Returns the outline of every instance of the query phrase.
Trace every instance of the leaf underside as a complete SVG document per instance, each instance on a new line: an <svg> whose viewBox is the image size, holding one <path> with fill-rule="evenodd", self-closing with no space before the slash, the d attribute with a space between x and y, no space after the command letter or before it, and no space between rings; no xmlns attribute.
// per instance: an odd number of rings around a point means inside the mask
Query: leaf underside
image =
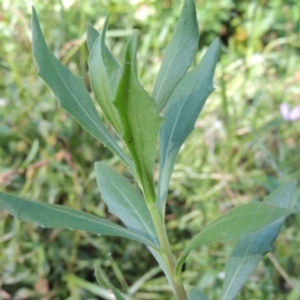
<svg viewBox="0 0 300 300"><path fill-rule="evenodd" d="M140 192L124 176L115 171L104 163L96 162L95 167L97 183L103 199L105 201L109 208L110 213L114 214L119 217L129 230L141 235L150 240L155 244L159 245L157 234L148 208Z"/></svg>
<svg viewBox="0 0 300 300"><path fill-rule="evenodd" d="M156 245L150 240L143 237L120 226L87 213L75 209L60 205L50 204L25 199L12 195L0 192L0 206L17 219L38 225L44 228L64 228L74 230L84 230L99 235L118 236L130 239L156 247Z"/></svg>
<svg viewBox="0 0 300 300"><path fill-rule="evenodd" d="M254 270L257 265L266 253L272 250L274 241L278 235L280 228L282 225L284 220L279 220L262 229L253 233L240 238L237 242L226 264L225 273L225 277L221 296L219 300L228 300L235 299L243 285ZM281 186L275 190L266 198L264 202L279 206L285 208L289 208L291 205L294 192L296 185L296 181L292 181Z"/></svg>
<svg viewBox="0 0 300 300"><path fill-rule="evenodd" d="M171 40L166 48L163 61L156 80L153 91L153 96L155 99L157 112L159 112L164 108L177 84L184 76L186 72L191 66L194 56L198 48L199 34L198 25L194 0L185 0L182 9L180 17L177 23Z"/></svg>

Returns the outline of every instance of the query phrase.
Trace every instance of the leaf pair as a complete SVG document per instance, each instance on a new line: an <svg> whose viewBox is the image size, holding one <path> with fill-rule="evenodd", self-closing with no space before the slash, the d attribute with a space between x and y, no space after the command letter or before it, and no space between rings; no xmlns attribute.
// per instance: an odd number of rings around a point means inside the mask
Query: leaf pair
<svg viewBox="0 0 300 300"><path fill-rule="evenodd" d="M282 186L276 190L267 198L267 202L254 202L241 205L231 210L227 213L221 216L209 224L198 234L191 240L178 259L175 270L176 276L180 276L182 266L187 256L193 249L210 243L216 241L230 241L234 239L251 233L266 227L267 232L274 230L273 226L274 222L282 222L283 218L295 212L295 210L287 208L290 204L291 199L295 186L295 181ZM261 238L261 236L264 236L264 231L260 231L255 234L259 237L261 243L268 248L270 242ZM278 233L278 229L272 232L272 241L275 239ZM247 237L248 242L246 244L253 242L251 238ZM278 199L274 201L270 201L269 199L274 199ZM278 201L282 201L280 206ZM242 250L238 252L241 254Z"/></svg>
<svg viewBox="0 0 300 300"><path fill-rule="evenodd" d="M95 97L102 109L104 114L114 127L119 134L121 134L135 164L138 180L141 183L147 202L155 202L155 196L152 171L153 172L158 131L163 119L156 113L154 101L143 88L140 84L137 77L136 63L137 37L135 33L128 43L125 52L123 71L105 45L105 37L108 24L108 19L107 17L101 36L90 26L88 28L88 46L91 52L89 63L89 71L91 82Z"/></svg>
<svg viewBox="0 0 300 300"><path fill-rule="evenodd" d="M33 7L32 12L32 47L33 53L38 69L38 73L50 87L58 100L60 106L61 106L87 131L100 141L118 156L133 173L135 169L133 162L131 160L120 147L115 139L111 135L103 123L89 94L81 78L75 76L64 66L56 58L49 50L46 44L40 27L35 9Z"/></svg>
<svg viewBox="0 0 300 300"><path fill-rule="evenodd" d="M194 56L198 48L199 33L195 5L194 0L185 0L180 17L171 40L166 49L164 58L154 87L153 96L156 102L156 108L158 112L165 108L164 115L165 120L160 130L159 136L160 142L160 155L159 174L157 198L157 206L162 215L164 215L166 202L170 180L178 153L182 145L192 130L205 102L209 95L213 90L213 79L215 67L219 56L219 43L218 39L213 42L206 52L200 64L190 72L186 73L191 66Z"/></svg>
<svg viewBox="0 0 300 300"><path fill-rule="evenodd" d="M167 196L169 183L178 153L183 143L194 128L194 125L203 107L205 102L209 95L213 90L213 77L215 68L219 54L219 42L217 38L210 46L198 66L188 73L185 76L176 87L169 100L166 107L164 116L166 119L161 128L159 136L160 140L160 156L158 194L158 204L159 210L164 212Z"/></svg>

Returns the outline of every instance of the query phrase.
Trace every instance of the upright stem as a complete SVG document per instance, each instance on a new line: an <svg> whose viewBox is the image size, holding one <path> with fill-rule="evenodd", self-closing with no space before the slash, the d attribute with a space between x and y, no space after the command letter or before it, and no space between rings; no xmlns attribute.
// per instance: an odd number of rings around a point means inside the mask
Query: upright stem
<svg viewBox="0 0 300 300"><path fill-rule="evenodd" d="M161 257L164 261L167 268L168 274L172 285L174 294L175 294L178 300L187 300L187 296L181 280L178 280L175 276L175 260L172 252L164 223L162 217L159 212L154 202L153 204L149 205L149 210L151 214L156 230L161 247L162 251L164 252L165 256Z"/></svg>

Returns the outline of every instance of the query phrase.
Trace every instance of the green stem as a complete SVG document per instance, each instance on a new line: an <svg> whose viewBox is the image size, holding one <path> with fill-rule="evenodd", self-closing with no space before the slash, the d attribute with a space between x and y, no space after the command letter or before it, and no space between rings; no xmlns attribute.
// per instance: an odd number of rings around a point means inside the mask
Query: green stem
<svg viewBox="0 0 300 300"><path fill-rule="evenodd" d="M165 264L167 269L168 275L170 279L173 289L175 295L178 300L187 300L187 297L182 281L175 277L175 260L172 252L164 223L162 217L159 212L154 202L148 206L152 217L156 230L160 244L162 250L164 254L161 257ZM147 202L150 203L152 202Z"/></svg>

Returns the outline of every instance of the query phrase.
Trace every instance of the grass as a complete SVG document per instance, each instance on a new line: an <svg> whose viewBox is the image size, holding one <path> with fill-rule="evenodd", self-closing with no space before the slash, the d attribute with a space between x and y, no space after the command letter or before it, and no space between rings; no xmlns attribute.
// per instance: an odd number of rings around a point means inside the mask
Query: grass
<svg viewBox="0 0 300 300"><path fill-rule="evenodd" d="M221 36L223 48L215 79L216 90L209 99L193 132L182 149L172 179L166 218L174 251L179 253L190 238L201 230L202 226L234 206L253 200L260 200L280 183L300 177L300 120L291 123L283 122L278 109L280 102L288 102L291 106L299 105L299 91L300 72L299 5L294 0L282 6L280 1L242 3L234 6L231 1L223 0L218 5L196 1L202 35L200 45L203 50L195 57L198 62L205 48L217 34ZM126 171L117 159L85 132L57 106L54 96L37 75L30 50L30 4L22 1L8 1L7 7L3 2L0 23L0 36L3 46L0 50L0 177L0 189L42 201L72 206L118 222L113 216L106 214L106 207L100 199L92 164L96 160L105 160L120 170ZM101 299L101 291L94 278L93 267L97 263L101 265L115 284L124 290L128 287L134 292L134 299L170 299L170 289L154 261L143 246L117 238L95 237L83 232L73 232L65 230L43 230L32 225L19 222L1 211L0 218L0 299L27 299ZM171 34L180 8L180 1L164 1L163 7L156 2L136 1L135 5L122 1L104 1L102 6L89 1L80 7L77 3L63 9L58 0L53 6L35 3L48 42L52 49L71 70L87 79L87 53L83 35L87 21L100 27L106 14L110 10L110 37L107 42L120 61L126 37L133 27L139 28L142 37L139 49L139 73L142 84L150 91L161 60L162 50ZM239 299L298 299L300 294L299 216L293 216L287 220L284 230L277 240L272 255L263 260L242 291ZM222 284L224 265L233 244L216 243L194 251L188 258L184 275L186 286L195 285L204 290L210 299L218 299ZM294 205L298 207L300 191L298 187ZM145 20L141 19L146 8L151 14ZM144 273L148 280L139 282Z"/></svg>

